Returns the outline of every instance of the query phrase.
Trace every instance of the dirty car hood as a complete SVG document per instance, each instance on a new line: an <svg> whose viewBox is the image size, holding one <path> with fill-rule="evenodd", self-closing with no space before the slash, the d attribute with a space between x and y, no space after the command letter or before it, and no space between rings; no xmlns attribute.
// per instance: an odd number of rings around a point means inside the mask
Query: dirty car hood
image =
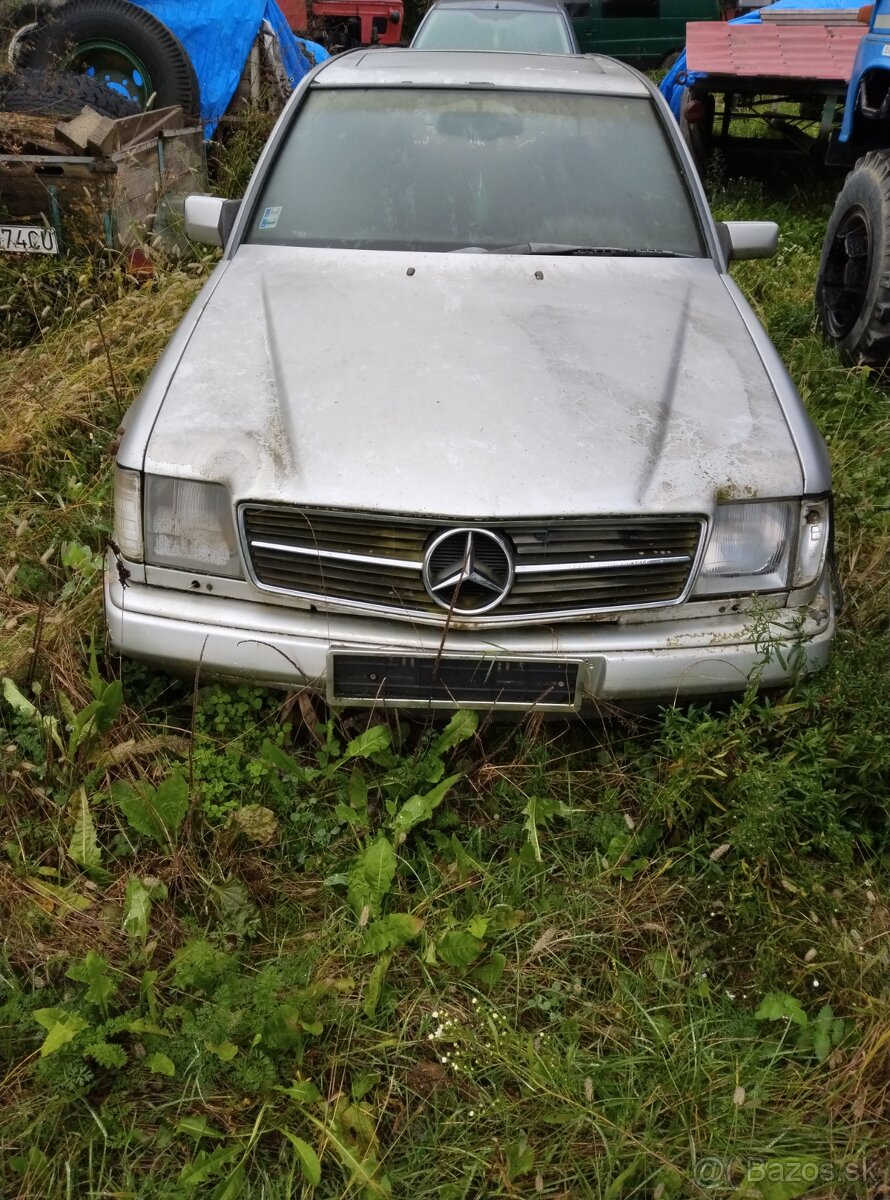
<svg viewBox="0 0 890 1200"><path fill-rule="evenodd" d="M173 376L147 448L145 470L228 484L234 498L477 518L654 511L711 511L717 497L778 496L801 492L801 466L770 379L719 273L710 260L563 258L474 254L431 254L244 246L225 269Z"/></svg>

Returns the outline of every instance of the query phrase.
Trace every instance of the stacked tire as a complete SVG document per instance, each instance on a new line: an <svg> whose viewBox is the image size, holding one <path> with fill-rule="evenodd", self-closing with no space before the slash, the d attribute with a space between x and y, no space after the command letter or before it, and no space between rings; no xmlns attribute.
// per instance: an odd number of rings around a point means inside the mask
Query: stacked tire
<svg viewBox="0 0 890 1200"><path fill-rule="evenodd" d="M85 105L109 117L116 118L131 115L138 110L133 103L93 78L65 72L24 69L2 79L0 89L0 111L59 117L76 116Z"/></svg>

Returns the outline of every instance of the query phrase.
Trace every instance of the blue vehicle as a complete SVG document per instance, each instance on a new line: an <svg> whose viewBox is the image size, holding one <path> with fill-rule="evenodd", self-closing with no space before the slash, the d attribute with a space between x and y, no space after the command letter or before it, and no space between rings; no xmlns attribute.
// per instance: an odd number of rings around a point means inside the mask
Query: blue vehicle
<svg viewBox="0 0 890 1200"><path fill-rule="evenodd" d="M838 197L826 230L816 287L816 305L826 338L837 347L844 363L866 365L883 374L890 365L890 0L880 0L870 8L868 30L860 43L849 81L841 128L829 147L829 162L855 164Z"/></svg>
<svg viewBox="0 0 890 1200"><path fill-rule="evenodd" d="M659 86L700 169L715 146L727 151L747 145L768 149L780 143L740 137L729 129L753 121L763 122L793 150L835 166L855 163L837 199L824 240L816 288L816 308L827 340L836 346L845 364L868 366L883 374L890 368L890 0L880 0L855 12L838 0L781 0L717 27L687 26L687 49ZM720 98L720 122L714 119ZM797 35L806 28L806 43Z"/></svg>

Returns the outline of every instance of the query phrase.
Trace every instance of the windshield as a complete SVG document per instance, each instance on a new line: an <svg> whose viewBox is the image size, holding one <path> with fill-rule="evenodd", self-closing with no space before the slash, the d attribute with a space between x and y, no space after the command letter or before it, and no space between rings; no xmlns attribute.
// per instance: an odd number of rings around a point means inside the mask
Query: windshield
<svg viewBox="0 0 890 1200"><path fill-rule="evenodd" d="M263 183L246 239L250 243L431 251L512 249L530 243L577 247L647 250L701 256L703 248L695 210L660 122L648 98L545 92L406 88L316 89L300 108Z"/></svg>
<svg viewBox="0 0 890 1200"><path fill-rule="evenodd" d="M495 9L482 10L460 9L451 10L437 9L426 18L412 43L413 48L439 50L443 49L524 52L554 54L571 54L573 50L564 21L558 12L536 12Z"/></svg>

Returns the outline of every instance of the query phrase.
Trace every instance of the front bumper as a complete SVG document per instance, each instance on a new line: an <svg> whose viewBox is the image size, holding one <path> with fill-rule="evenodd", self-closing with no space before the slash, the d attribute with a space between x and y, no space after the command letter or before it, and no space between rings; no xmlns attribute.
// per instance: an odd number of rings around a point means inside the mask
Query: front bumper
<svg viewBox="0 0 890 1200"><path fill-rule="evenodd" d="M598 622L477 631L453 630L443 639L441 629L292 608L135 583L123 588L113 561L109 561L105 577L105 615L111 650L192 676L199 668L201 677L294 688L311 687L337 702L331 691L330 654L338 651L413 656L454 656L578 663L578 687L572 704L537 704L541 709L580 710L605 702L671 701L679 698L739 693L756 672L762 686L783 686L794 674L810 674L825 664L834 634L835 609L827 570L815 599L804 608L770 610L768 627L749 613L638 621ZM529 708L528 704L495 704L500 708Z"/></svg>

